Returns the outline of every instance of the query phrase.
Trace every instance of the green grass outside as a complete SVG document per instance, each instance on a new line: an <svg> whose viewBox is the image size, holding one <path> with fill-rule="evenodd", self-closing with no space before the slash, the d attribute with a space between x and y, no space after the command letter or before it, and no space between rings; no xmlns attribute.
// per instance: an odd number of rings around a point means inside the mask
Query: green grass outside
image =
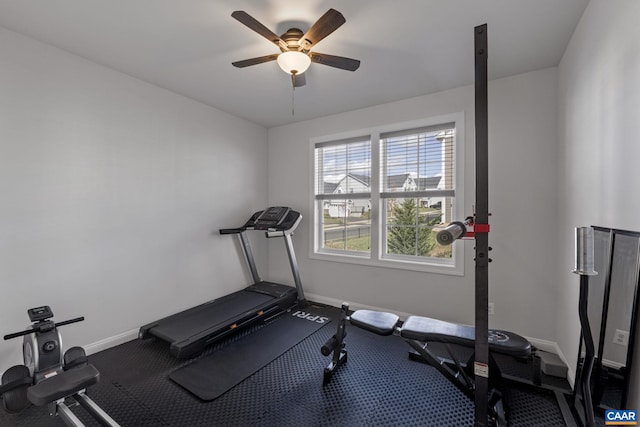
<svg viewBox="0 0 640 427"><path fill-rule="evenodd" d="M344 239L338 239L327 241L325 243L325 248L331 249L367 252L370 250L370 241L369 236L363 236L365 237L353 238L348 239L346 249ZM436 245L431 255L432 257L441 258L451 258L452 254L452 246L446 246Z"/></svg>
<svg viewBox="0 0 640 427"><path fill-rule="evenodd" d="M364 237L352 238L348 239L347 244L346 250L353 251L361 251L366 252L370 250L370 241L369 236L362 236ZM345 244L344 239L336 239L336 240L325 241L325 247L330 249L345 250Z"/></svg>

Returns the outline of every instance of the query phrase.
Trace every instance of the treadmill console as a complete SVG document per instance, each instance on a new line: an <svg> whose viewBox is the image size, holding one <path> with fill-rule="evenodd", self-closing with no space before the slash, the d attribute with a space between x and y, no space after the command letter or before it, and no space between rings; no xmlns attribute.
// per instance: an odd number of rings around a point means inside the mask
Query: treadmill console
<svg viewBox="0 0 640 427"><path fill-rule="evenodd" d="M283 235L279 233L291 234L299 224L302 217L300 213L287 207L270 207L264 210L254 213L248 221L243 226L238 228L220 229L220 234L236 234L241 233L247 230L263 230L267 232L267 237L277 237Z"/></svg>
<svg viewBox="0 0 640 427"><path fill-rule="evenodd" d="M282 224L287 216L291 209L287 207L269 207L262 212L254 222L254 228L260 230L272 229L277 227Z"/></svg>

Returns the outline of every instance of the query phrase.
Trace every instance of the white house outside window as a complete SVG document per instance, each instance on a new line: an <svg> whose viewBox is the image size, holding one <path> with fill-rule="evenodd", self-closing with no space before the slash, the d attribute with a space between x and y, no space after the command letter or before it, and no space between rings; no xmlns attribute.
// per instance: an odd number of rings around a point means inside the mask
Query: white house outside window
<svg viewBox="0 0 640 427"><path fill-rule="evenodd" d="M312 257L347 262L458 274L462 274L462 250L453 245L444 247L437 244L435 237L438 227L457 219L457 211L463 212L461 164L462 113L433 121L414 122L377 129L369 129L360 136L313 141L314 219Z"/></svg>

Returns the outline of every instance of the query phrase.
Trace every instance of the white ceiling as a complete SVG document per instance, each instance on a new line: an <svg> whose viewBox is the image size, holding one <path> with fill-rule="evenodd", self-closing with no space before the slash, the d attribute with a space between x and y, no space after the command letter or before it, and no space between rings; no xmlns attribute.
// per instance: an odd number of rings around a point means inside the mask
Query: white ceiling
<svg viewBox="0 0 640 427"><path fill-rule="evenodd" d="M305 0L0 0L0 26L37 39L101 64L267 127L271 127L436 92L473 83L473 27L487 22L489 37L489 77L493 79L557 65L589 0ZM361 60L361 67L355 73L313 63L306 74L308 84L295 90L295 116L292 116L292 90L290 78L272 62L241 69L232 66L230 62L279 52L274 45L230 16L234 10L244 10L278 35L293 26L305 31L329 8L336 8L346 17L346 23L311 50Z"/></svg>

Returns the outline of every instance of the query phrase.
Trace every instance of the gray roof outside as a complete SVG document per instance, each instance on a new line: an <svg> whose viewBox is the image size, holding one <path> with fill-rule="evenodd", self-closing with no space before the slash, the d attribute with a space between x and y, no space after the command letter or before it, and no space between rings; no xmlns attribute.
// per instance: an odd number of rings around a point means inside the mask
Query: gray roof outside
<svg viewBox="0 0 640 427"><path fill-rule="evenodd" d="M404 184L410 176L409 172L404 174L394 175L387 176L386 189L391 189L402 188Z"/></svg>
<svg viewBox="0 0 640 427"><path fill-rule="evenodd" d="M419 190L433 189L437 189L441 179L440 175L432 177L425 177L414 179L417 185ZM404 174L393 175L387 176L387 189L394 189L401 188L410 176L409 172ZM361 182L368 187L371 180L370 176L361 174L350 174L347 175ZM324 194L333 194L339 185L339 183L324 182Z"/></svg>
<svg viewBox="0 0 640 427"><path fill-rule="evenodd" d="M416 181L417 185L420 190L431 189L437 189L441 179L441 176L435 176L433 177L418 178Z"/></svg>

